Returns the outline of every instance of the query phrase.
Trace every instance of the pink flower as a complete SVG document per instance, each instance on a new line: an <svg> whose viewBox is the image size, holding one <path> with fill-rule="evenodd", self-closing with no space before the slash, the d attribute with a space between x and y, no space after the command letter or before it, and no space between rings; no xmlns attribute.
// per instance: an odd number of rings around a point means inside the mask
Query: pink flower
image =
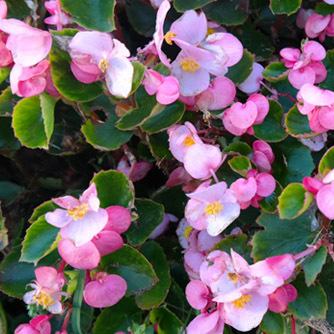
<svg viewBox="0 0 334 334"><path fill-rule="evenodd" d="M269 144L262 140L258 140L252 143L252 145L254 153L251 159L257 166L260 172L272 173L272 171L271 164L274 162L275 158L274 154Z"/></svg>
<svg viewBox="0 0 334 334"><path fill-rule="evenodd" d="M142 83L144 85L146 92L150 95L156 94L156 98L159 103L163 105L167 105L172 103L176 101L179 97L180 93L179 88L179 82L175 77L171 76L166 77L155 71L148 68L145 73L145 77Z"/></svg>
<svg viewBox="0 0 334 334"><path fill-rule="evenodd" d="M322 186L316 194L316 202L319 209L328 219L334 219L334 170L332 170L326 175L322 181L324 185Z"/></svg>
<svg viewBox="0 0 334 334"><path fill-rule="evenodd" d="M103 74L105 75L106 84L110 93L117 96L125 98L129 95L132 85L133 67L129 59L130 53L124 44L116 39L112 39L109 34L95 31L85 31L76 33L69 45L70 50L70 54L72 58L71 68L74 75L80 82L89 83L98 81Z"/></svg>
<svg viewBox="0 0 334 334"><path fill-rule="evenodd" d="M62 312L62 307L61 300L62 296L68 296L67 292L62 292L62 288L65 282L65 278L63 273L58 273L56 269L52 267L46 267L46 266L35 269L35 273L36 279L33 283L28 285L34 289L26 293L23 297L24 302L27 304L35 304L42 307L52 313L58 314Z"/></svg>
<svg viewBox="0 0 334 334"><path fill-rule="evenodd" d="M210 313L206 312L199 315L192 320L187 327L187 334L219 334L223 333L224 327L224 322L222 318L220 317L219 312L220 311L216 310Z"/></svg>
<svg viewBox="0 0 334 334"><path fill-rule="evenodd" d="M0 67L5 67L10 65L14 62L13 61L12 55L10 51L6 46L6 42L8 38L8 36L0 32ZM4 2L3 0L2 2Z"/></svg>
<svg viewBox="0 0 334 334"><path fill-rule="evenodd" d="M324 16L317 14L313 14L308 17L308 18L305 24L305 31L306 35L310 38L314 38L319 37L320 42L324 42L326 35L333 37L334 35L334 16L329 14L324 17Z"/></svg>
<svg viewBox="0 0 334 334"><path fill-rule="evenodd" d="M175 216L171 214L166 214L165 212L163 221L155 228L148 238L149 239L153 240L157 238L164 233L167 229L170 222L177 222L178 220L179 219Z"/></svg>
<svg viewBox="0 0 334 334"><path fill-rule="evenodd" d="M233 194L232 190L228 189L226 183L222 182L209 186L210 181L203 184L194 192L187 195L190 199L187 204L185 210L185 217L191 226L198 230L207 230L208 234L212 236L216 236L222 232L226 228L240 215L240 207L237 202L236 198Z"/></svg>
<svg viewBox="0 0 334 334"><path fill-rule="evenodd" d="M133 162L130 166L130 162L128 158L129 157L124 156L119 162L117 166L117 170L122 172L133 182L139 181L140 180L144 178L147 174L153 167L153 163L149 163L145 160L138 162Z"/></svg>
<svg viewBox="0 0 334 334"><path fill-rule="evenodd" d="M243 92L247 94L253 94L260 90L260 84L263 78L263 75L262 75L264 68L261 64L254 62L251 74L244 81L238 85L238 88Z"/></svg>
<svg viewBox="0 0 334 334"><path fill-rule="evenodd" d="M276 289L273 293L269 295L269 304L268 309L271 311L277 313L285 312L288 306L288 303L295 301L297 297L297 291L295 287L290 284L286 284Z"/></svg>
<svg viewBox="0 0 334 334"><path fill-rule="evenodd" d="M59 0L49 0L51 1L47 1L44 3L45 7L49 12L52 16L46 18L44 21L46 24L55 25L56 25L58 31L62 30L62 26L70 23L70 18L72 17L68 14L63 10L62 11L61 5Z"/></svg>
<svg viewBox="0 0 334 334"><path fill-rule="evenodd" d="M307 21L310 16L316 12L312 9L305 9L301 8L298 12L296 20L296 24L298 28L303 29L304 29Z"/></svg>
<svg viewBox="0 0 334 334"><path fill-rule="evenodd" d="M66 196L55 199L52 201L64 209L57 209L52 212L48 212L45 217L46 221L52 225L61 228L60 233L62 237L73 241L76 246L81 246L91 240L105 227L108 221L108 214L106 210L99 207L100 206L100 202L98 198L95 183L92 184L81 196L79 200L71 196Z"/></svg>
<svg viewBox="0 0 334 334"><path fill-rule="evenodd" d="M34 318L28 323L30 324L22 324L18 326L15 330L14 334L51 334L51 325L49 321L49 317L46 315L42 315Z"/></svg>
<svg viewBox="0 0 334 334"><path fill-rule="evenodd" d="M94 277L93 281L88 282L84 288L84 299L87 304L93 307L100 308L109 307L114 305L125 295L127 288L127 284L125 280L121 277L117 275L109 275L104 272L98 272Z"/></svg>

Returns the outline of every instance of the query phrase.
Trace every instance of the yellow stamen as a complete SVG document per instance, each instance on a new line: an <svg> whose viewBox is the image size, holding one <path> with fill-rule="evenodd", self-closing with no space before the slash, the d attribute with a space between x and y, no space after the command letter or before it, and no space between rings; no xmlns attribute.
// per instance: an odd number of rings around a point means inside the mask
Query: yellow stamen
<svg viewBox="0 0 334 334"><path fill-rule="evenodd" d="M193 229L191 226L187 226L187 228L185 228L184 233L184 237L187 239L189 236Z"/></svg>
<svg viewBox="0 0 334 334"><path fill-rule="evenodd" d="M213 28L209 28L208 27L206 36L208 36L216 32L215 31Z"/></svg>
<svg viewBox="0 0 334 334"><path fill-rule="evenodd" d="M252 296L250 295L243 295L243 296L236 300L231 303L235 306L234 307L239 309L240 308L244 308L244 305L248 303L250 300Z"/></svg>
<svg viewBox="0 0 334 334"><path fill-rule="evenodd" d="M239 277L238 273L232 272L231 272L227 274L227 278L233 282L234 283L240 282L239 281Z"/></svg>
<svg viewBox="0 0 334 334"><path fill-rule="evenodd" d="M52 306L55 302L51 296L51 295L42 291L40 291L39 294L34 296L32 300L32 302L36 302L37 305L43 307L43 309L46 309L48 307Z"/></svg>
<svg viewBox="0 0 334 334"><path fill-rule="evenodd" d="M69 216L73 216L73 218L75 221L79 219L82 219L87 212L89 211L88 204L85 203L80 206L75 207L67 210L68 217Z"/></svg>
<svg viewBox="0 0 334 334"><path fill-rule="evenodd" d="M181 66L184 71L189 72L194 72L200 68L199 64L196 61L196 60L191 57L185 57L183 61L180 61Z"/></svg>
<svg viewBox="0 0 334 334"><path fill-rule="evenodd" d="M170 31L169 31L165 34L164 38L167 44L172 45L173 41L172 42L172 38L176 37L176 34Z"/></svg>
<svg viewBox="0 0 334 334"><path fill-rule="evenodd" d="M195 141L192 139L194 138L192 138L188 136L188 138L187 136L183 143L186 147L189 147L195 144Z"/></svg>
<svg viewBox="0 0 334 334"><path fill-rule="evenodd" d="M108 68L109 67L109 63L108 59L101 59L101 60L98 65L99 69L104 73Z"/></svg>
<svg viewBox="0 0 334 334"><path fill-rule="evenodd" d="M204 210L204 212L208 215L214 215L219 213L224 208L220 201L216 201L213 203L208 204Z"/></svg>

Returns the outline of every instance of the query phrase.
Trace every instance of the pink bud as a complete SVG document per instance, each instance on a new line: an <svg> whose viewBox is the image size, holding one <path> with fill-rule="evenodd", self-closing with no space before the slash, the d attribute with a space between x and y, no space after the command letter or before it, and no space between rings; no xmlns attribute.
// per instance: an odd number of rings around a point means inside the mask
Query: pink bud
<svg viewBox="0 0 334 334"><path fill-rule="evenodd" d="M294 286L290 284L286 284L281 287L277 288L273 293L269 295L269 303L268 307L270 311L277 313L280 313L286 311L289 302L293 302L297 297L297 291Z"/></svg>

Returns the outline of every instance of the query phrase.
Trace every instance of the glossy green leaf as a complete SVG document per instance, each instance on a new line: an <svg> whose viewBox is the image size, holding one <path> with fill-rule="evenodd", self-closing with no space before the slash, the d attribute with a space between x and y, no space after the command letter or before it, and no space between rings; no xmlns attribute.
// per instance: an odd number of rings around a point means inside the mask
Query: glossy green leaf
<svg viewBox="0 0 334 334"><path fill-rule="evenodd" d="M136 294L134 295L140 294L147 290L151 289L158 279L151 265L145 257L135 249L125 244L121 249L102 257L101 262L102 267L104 267L107 272L111 274L115 274L119 275L125 279L127 283L127 295Z"/></svg>
<svg viewBox="0 0 334 334"><path fill-rule="evenodd" d="M186 10L197 9L202 7L216 0L175 0L173 4L176 10L180 12L185 12Z"/></svg>
<svg viewBox="0 0 334 334"><path fill-rule="evenodd" d="M111 170L109 171L102 171L95 175L92 180L96 185L99 199L100 199L100 205L102 208L106 208L112 205L119 205L125 207L125 208L132 207L132 203L134 198L132 182L128 180L124 173L116 171Z"/></svg>
<svg viewBox="0 0 334 334"><path fill-rule="evenodd" d="M302 184L298 183L291 183L285 188L278 199L279 201L278 209L279 215L282 219L293 219L301 215L309 206L312 202L314 197L312 193L308 192Z"/></svg>
<svg viewBox="0 0 334 334"><path fill-rule="evenodd" d="M57 237L59 232L59 228L53 226L46 222L45 217L41 216L38 220L33 223L27 230L23 243L22 252L21 256L20 261L30 262L35 264L51 250L49 249L55 248L55 243L57 243Z"/></svg>
<svg viewBox="0 0 334 334"><path fill-rule="evenodd" d="M286 14L290 15L294 13L300 8L302 0L270 0L270 8L274 14Z"/></svg>
<svg viewBox="0 0 334 334"><path fill-rule="evenodd" d="M229 78L236 84L238 84L246 80L246 79L250 74L252 71L254 61L254 57L251 53L246 50L243 51L243 56L239 62L233 66L228 68L228 71L225 76Z"/></svg>
<svg viewBox="0 0 334 334"><path fill-rule="evenodd" d="M280 195L282 191L282 188L280 184L276 181L276 187L274 191L271 195L266 197L259 201L259 204L261 208L264 212L273 213L277 211L278 202L278 198Z"/></svg>
<svg viewBox="0 0 334 334"><path fill-rule="evenodd" d="M135 302L133 298L123 298L115 305L111 307L105 308L102 312L97 318L94 327L93 334L109 334L119 332L121 331L126 332L132 327L133 323L141 323L142 311L137 307Z"/></svg>
<svg viewBox="0 0 334 334"><path fill-rule="evenodd" d="M3 217L1 207L0 209L0 250L3 250L8 244L8 231L6 227L5 226L5 218Z"/></svg>
<svg viewBox="0 0 334 334"><path fill-rule="evenodd" d="M0 70L0 84L7 78L11 70L11 68L9 67L1 67Z"/></svg>
<svg viewBox="0 0 334 334"><path fill-rule="evenodd" d="M277 101L269 99L270 108L268 113L264 121L260 124L253 126L254 131L254 135L258 138L264 140L268 142L278 142L283 140L287 135L282 124L282 120L284 112L281 105Z"/></svg>
<svg viewBox="0 0 334 334"><path fill-rule="evenodd" d="M168 137L167 130L162 132L151 135L147 138L149 138L150 149L153 155L157 157L165 160L166 159L170 159L173 157L169 149Z"/></svg>
<svg viewBox="0 0 334 334"><path fill-rule="evenodd" d="M298 138L307 138L312 137L316 135L311 129L309 125L309 121L307 116L300 113L296 105L289 110L289 111L286 115L285 121L286 131L292 136Z"/></svg>
<svg viewBox="0 0 334 334"><path fill-rule="evenodd" d="M215 2L206 6L204 10L208 18L222 25L228 25L226 26L235 25L239 25L245 22L247 18L247 14L240 8L241 2L240 0L219 0Z"/></svg>
<svg viewBox="0 0 334 334"><path fill-rule="evenodd" d="M26 3L26 1L22 0L8 0L6 1L8 9L7 19L9 18L13 18L20 19L20 20L25 17L30 15L30 10Z"/></svg>
<svg viewBox="0 0 334 334"><path fill-rule="evenodd" d="M319 14L325 16L329 14L333 14L334 12L334 6L323 2L321 3L317 3L315 10L317 14Z"/></svg>
<svg viewBox="0 0 334 334"><path fill-rule="evenodd" d="M130 94L134 93L139 87L144 77L144 75L146 68L145 66L138 62L132 62L132 65L134 69L134 73L133 75L131 92Z"/></svg>
<svg viewBox="0 0 334 334"><path fill-rule="evenodd" d="M325 264L321 271L319 279L321 284L323 287L327 296L328 305L327 320L330 324L332 326L334 326L334 262L330 260L329 262Z"/></svg>
<svg viewBox="0 0 334 334"><path fill-rule="evenodd" d="M322 62L325 66L327 73L326 79L320 83L319 84L318 86L323 89L334 90L334 50L328 50L326 54L326 57Z"/></svg>
<svg viewBox="0 0 334 334"><path fill-rule="evenodd" d="M308 286L309 286L314 283L315 280L317 276L321 271L323 266L325 263L327 255L327 249L325 245L322 245L313 256L311 256L304 261L301 265L303 268L305 276L305 281L307 285Z"/></svg>
<svg viewBox="0 0 334 334"><path fill-rule="evenodd" d="M11 182L5 181L0 181L0 200L14 200L20 193L24 189L23 187ZM0 118L0 122L1 124L1 120Z"/></svg>
<svg viewBox="0 0 334 334"><path fill-rule="evenodd" d="M323 156L321 160L320 161L318 171L319 169L319 173L323 175L323 176L333 169L334 169L334 146L330 148L329 148Z"/></svg>
<svg viewBox="0 0 334 334"><path fill-rule="evenodd" d="M176 315L166 308L164 307L154 308L150 313L149 318L151 322L151 323L158 324L157 326L157 330L158 334L180 334L181 329L182 327L182 323L176 316Z"/></svg>
<svg viewBox="0 0 334 334"><path fill-rule="evenodd" d="M166 257L162 248L157 243L153 241L149 241L142 246L140 250L144 256L148 259L153 266L159 280L150 290L146 291L142 294L136 296L136 302L138 306L142 309L150 309L159 306L165 299L167 295L171 283L171 279L169 271L169 268Z"/></svg>
<svg viewBox="0 0 334 334"><path fill-rule="evenodd" d="M7 334L7 323L5 311L1 303L0 304L0 333L5 334Z"/></svg>
<svg viewBox="0 0 334 334"><path fill-rule="evenodd" d="M318 283L309 287L306 286L304 276L301 272L297 277L292 283L297 290L298 294L297 298L293 303L289 303L288 310L293 313L293 315L302 320L326 318L326 312L328 307L325 293L321 285Z"/></svg>
<svg viewBox="0 0 334 334"><path fill-rule="evenodd" d="M312 230L311 225L315 217L306 212L304 214L292 220L282 220L277 213L274 214L262 213L257 220L258 224L265 228L265 230L256 233L252 240L253 249L252 254L256 261L264 259L268 257L285 254L286 253L297 253L303 251L307 248L306 244L311 244L316 234Z"/></svg>
<svg viewBox="0 0 334 334"><path fill-rule="evenodd" d="M63 9L73 16L72 17L71 21L77 23L81 26L89 30L97 30L103 32L109 32L115 29L114 16L114 12L115 0L83 0L79 2L75 1L67 0L60 0L61 5Z"/></svg>
<svg viewBox="0 0 334 334"><path fill-rule="evenodd" d="M70 55L66 52L60 49L57 43L54 40L50 53L50 60L51 72L53 80L55 86L64 97L70 100L80 102L84 102L92 100L102 94L102 82L97 82L89 84L85 84L77 80L72 73L70 66L71 60ZM71 1L69 2L75 3L81 7L83 7L84 4ZM89 15L93 17L95 15Z"/></svg>
<svg viewBox="0 0 334 334"><path fill-rule="evenodd" d="M10 117L0 117L0 148L5 148L16 149L20 148L20 143L16 137L14 136L14 132L12 126L11 127L12 122L12 118Z"/></svg>
<svg viewBox="0 0 334 334"><path fill-rule="evenodd" d="M252 169L252 165L250 160L248 157L242 156L236 156L229 160L228 163L232 170L245 177L248 171L248 170Z"/></svg>
<svg viewBox="0 0 334 334"><path fill-rule="evenodd" d="M16 95L14 95L11 93L11 89L9 85L6 89L1 92L0 99L0 116L11 116L13 112L13 110L16 104L21 98Z"/></svg>
<svg viewBox="0 0 334 334"><path fill-rule="evenodd" d="M263 318L260 327L262 331L267 333L274 334L284 334L284 323L283 318L281 314L268 311Z"/></svg>
<svg viewBox="0 0 334 334"><path fill-rule="evenodd" d="M127 237L129 243L134 246L138 246L145 242L149 236L159 224L163 221L164 215L164 210L163 206L151 200L147 199L139 199L135 201L136 212L139 216L137 220L133 222L125 234Z"/></svg>
<svg viewBox="0 0 334 334"><path fill-rule="evenodd" d="M181 101L177 101L173 103L168 105L162 105L158 104L155 106L149 119L148 119L141 125L141 129L146 132L150 134L160 132L168 128L172 125L178 122L182 117L185 111L185 106Z"/></svg>
<svg viewBox="0 0 334 334"><path fill-rule="evenodd" d="M281 77L287 76L288 72L288 68L285 67L284 63L280 62L272 62L274 63L270 63L267 67L266 66L263 72L263 75L265 79L271 82L275 82L281 79L283 78Z"/></svg>
<svg viewBox="0 0 334 334"><path fill-rule="evenodd" d="M245 156L251 153L252 151L251 147L246 143L242 142L234 142L229 145L223 150L223 153L235 152Z"/></svg>

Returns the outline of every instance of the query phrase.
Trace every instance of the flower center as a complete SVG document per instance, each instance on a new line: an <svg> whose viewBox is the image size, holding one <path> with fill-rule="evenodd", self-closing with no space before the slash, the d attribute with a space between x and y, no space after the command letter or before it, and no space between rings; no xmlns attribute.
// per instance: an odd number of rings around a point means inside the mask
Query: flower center
<svg viewBox="0 0 334 334"><path fill-rule="evenodd" d="M243 296L236 300L231 303L235 306L234 307L239 309L241 308L244 308L245 304L247 304L250 300L252 296L250 295L243 295Z"/></svg>
<svg viewBox="0 0 334 334"><path fill-rule="evenodd" d="M109 67L109 63L108 59L104 59L106 58L102 59L101 60L98 65L99 69L104 73L108 68Z"/></svg>
<svg viewBox="0 0 334 334"><path fill-rule="evenodd" d="M232 272L231 272L227 274L227 278L233 282L234 283L240 282L239 281L239 277L238 273Z"/></svg>
<svg viewBox="0 0 334 334"><path fill-rule="evenodd" d="M219 213L224 208L220 201L216 201L213 203L207 204L206 209L205 207L204 212L208 215L215 215Z"/></svg>
<svg viewBox="0 0 334 334"><path fill-rule="evenodd" d="M164 38L167 44L172 45L173 41L172 42L172 38L176 37L176 34L170 31L169 31L165 34Z"/></svg>
<svg viewBox="0 0 334 334"><path fill-rule="evenodd" d="M184 231L184 236L187 240L189 236L193 229L191 226L187 226Z"/></svg>
<svg viewBox="0 0 334 334"><path fill-rule="evenodd" d="M79 219L82 219L87 212L89 211L88 204L85 203L80 206L75 207L67 210L68 217L69 216L73 216L73 218L75 221Z"/></svg>
<svg viewBox="0 0 334 334"><path fill-rule="evenodd" d="M51 295L43 291L40 291L39 294L35 295L32 300L32 302L36 302L37 305L43 307L43 309L46 309L48 307L52 306L55 302L51 296Z"/></svg>
<svg viewBox="0 0 334 334"><path fill-rule="evenodd" d="M213 28L207 28L207 31L206 36L208 36L216 32L215 31Z"/></svg>
<svg viewBox="0 0 334 334"><path fill-rule="evenodd" d="M198 64L194 58L190 57L185 57L183 61L180 61L181 66L184 71L189 72L194 72L200 68L199 64Z"/></svg>
<svg viewBox="0 0 334 334"><path fill-rule="evenodd" d="M186 147L189 147L195 144L195 141L192 139L194 138L192 138L188 136L188 138L187 136L183 143Z"/></svg>

